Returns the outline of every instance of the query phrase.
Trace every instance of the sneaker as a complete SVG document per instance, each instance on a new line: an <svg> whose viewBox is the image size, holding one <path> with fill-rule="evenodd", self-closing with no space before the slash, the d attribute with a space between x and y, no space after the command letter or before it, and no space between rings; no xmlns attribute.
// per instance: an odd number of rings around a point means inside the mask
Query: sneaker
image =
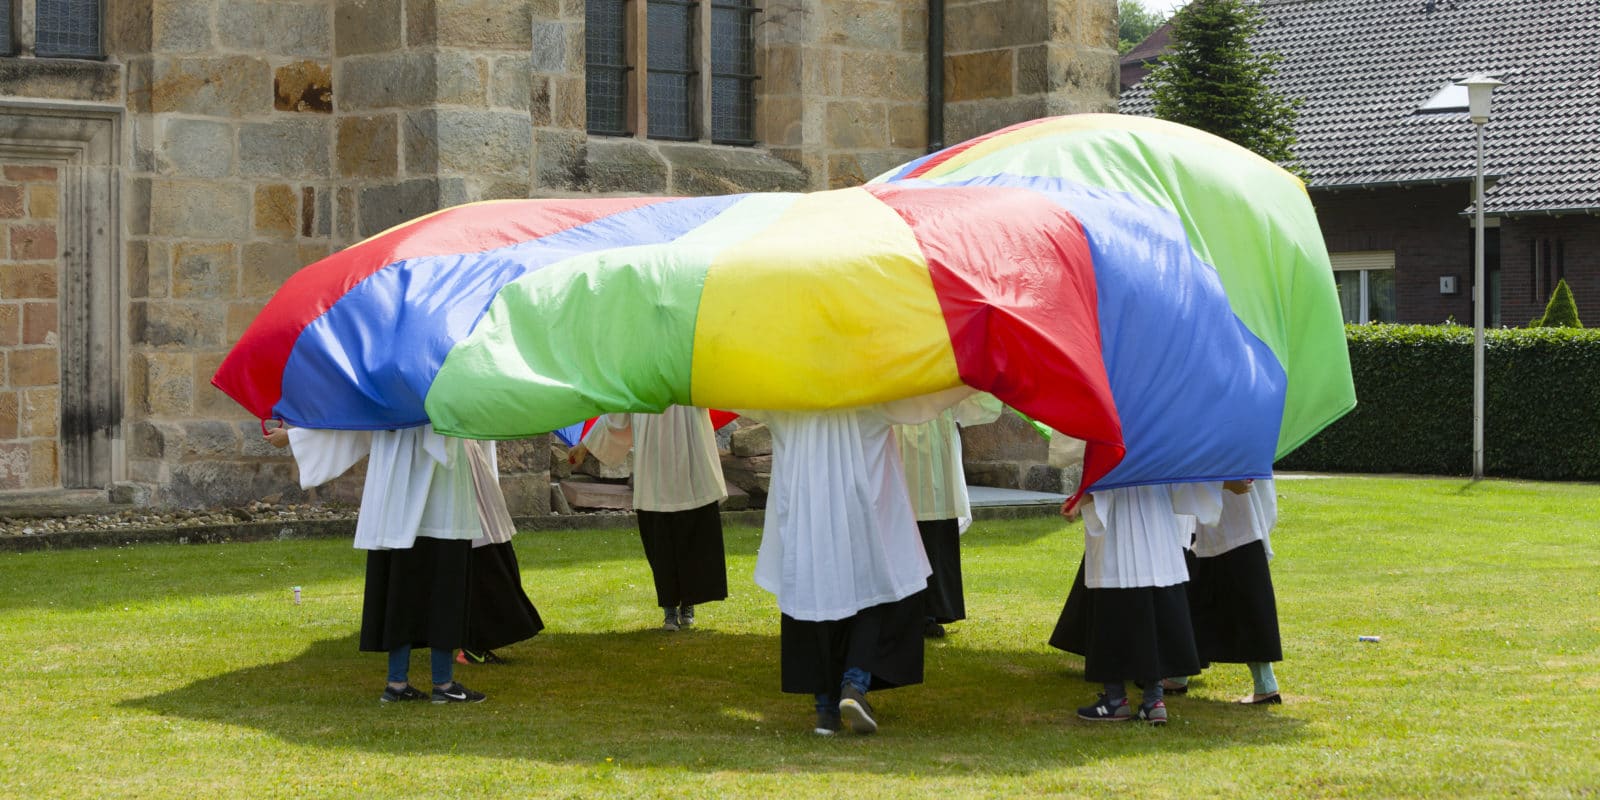
<svg viewBox="0 0 1600 800"><path fill-rule="evenodd" d="M853 686L848 685L843 688L839 705L839 713L842 718L848 721L852 730L859 734L874 734L878 728L871 705L866 701L865 694Z"/></svg>
<svg viewBox="0 0 1600 800"><path fill-rule="evenodd" d="M675 632L680 630L677 608L665 608L663 621L661 629L668 632Z"/></svg>
<svg viewBox="0 0 1600 800"><path fill-rule="evenodd" d="M1089 721L1108 721L1112 722L1129 721L1134 717L1126 697L1113 701L1109 700L1106 694L1102 693L1097 698L1096 703L1077 709L1077 716L1081 719Z"/></svg>
<svg viewBox="0 0 1600 800"><path fill-rule="evenodd" d="M380 702L387 703L426 700L428 696L408 684L402 689L397 690L390 686L386 686L383 693L380 697Z"/></svg>
<svg viewBox="0 0 1600 800"><path fill-rule="evenodd" d="M694 607L691 605L685 605L678 608L678 623L681 628L687 628L693 626L695 621L694 612Z"/></svg>
<svg viewBox="0 0 1600 800"><path fill-rule="evenodd" d="M464 648L458 652L457 663L464 664L501 664L505 661L491 650L478 651Z"/></svg>
<svg viewBox="0 0 1600 800"><path fill-rule="evenodd" d="M821 709L817 713L817 722L813 732L820 736L830 736L842 730L841 714L836 710Z"/></svg>
<svg viewBox="0 0 1600 800"><path fill-rule="evenodd" d="M435 687L432 692L431 699L434 704L459 703L477 703L486 700L486 694L469 689L458 682L452 682L444 688Z"/></svg>
<svg viewBox="0 0 1600 800"><path fill-rule="evenodd" d="M925 638L942 638L946 636L947 632L944 626L930 619L926 624L924 630L924 634Z"/></svg>
<svg viewBox="0 0 1600 800"><path fill-rule="evenodd" d="M1168 716L1166 707L1163 700L1158 700L1151 703L1141 705L1136 716L1139 720L1148 722L1153 725L1163 725L1167 723Z"/></svg>

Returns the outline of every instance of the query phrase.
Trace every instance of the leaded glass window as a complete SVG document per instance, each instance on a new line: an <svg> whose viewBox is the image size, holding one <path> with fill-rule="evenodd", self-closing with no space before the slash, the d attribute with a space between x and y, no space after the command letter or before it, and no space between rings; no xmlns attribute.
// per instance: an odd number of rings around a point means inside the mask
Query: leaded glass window
<svg viewBox="0 0 1600 800"><path fill-rule="evenodd" d="M696 35L694 3L690 0L649 0L647 23L648 84L647 93L648 135L652 138L689 140L696 138L693 92L697 75L695 39Z"/></svg>
<svg viewBox="0 0 1600 800"><path fill-rule="evenodd" d="M15 52L12 37L11 17L12 11L10 0L0 0L0 55L9 55Z"/></svg>
<svg viewBox="0 0 1600 800"><path fill-rule="evenodd" d="M628 135L627 94L627 74L629 70L626 53L625 0L586 0L586 94L587 128L590 133L605 135Z"/></svg>
<svg viewBox="0 0 1600 800"><path fill-rule="evenodd" d="M37 0L34 53L42 57L97 57L101 55L100 34L100 9L98 0Z"/></svg>
<svg viewBox="0 0 1600 800"><path fill-rule="evenodd" d="M754 133L754 53L753 18L758 11L748 0L716 0L711 7L711 137L714 142L745 144L753 143Z"/></svg>

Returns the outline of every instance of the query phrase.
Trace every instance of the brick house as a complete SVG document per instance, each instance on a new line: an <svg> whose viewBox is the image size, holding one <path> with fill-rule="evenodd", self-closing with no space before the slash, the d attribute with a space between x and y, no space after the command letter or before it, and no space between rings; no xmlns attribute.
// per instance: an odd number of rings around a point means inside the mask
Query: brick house
<svg viewBox="0 0 1600 800"><path fill-rule="evenodd" d="M1040 115L1113 109L1117 95L1115 0L265 0L0 0L0 503L36 497L68 501L116 496L164 505L230 504L266 496L299 499L289 460L261 444L256 422L207 382L223 355L283 280L301 266L399 222L450 205L491 198L826 189L855 184L938 145ZM541 436L502 449L508 497L520 514L548 509L549 448Z"/></svg>
<svg viewBox="0 0 1600 800"><path fill-rule="evenodd" d="M1282 55L1274 88L1302 100L1296 147L1334 264L1348 322L1472 323L1473 197L1476 162L1475 132L1465 113L1465 91L1453 82L1482 71L1506 83L1494 91L1492 116L1485 129L1485 212L1486 324L1518 327L1541 314L1556 282L1564 277L1573 290L1582 320L1600 324L1600 4L1584 0L1530 3L1513 0L1317 0L1260 0L1265 22L1253 46ZM1123 113L1153 114L1148 87L1142 83L1122 93ZM1148 71L1151 54L1141 47L1123 68Z"/></svg>

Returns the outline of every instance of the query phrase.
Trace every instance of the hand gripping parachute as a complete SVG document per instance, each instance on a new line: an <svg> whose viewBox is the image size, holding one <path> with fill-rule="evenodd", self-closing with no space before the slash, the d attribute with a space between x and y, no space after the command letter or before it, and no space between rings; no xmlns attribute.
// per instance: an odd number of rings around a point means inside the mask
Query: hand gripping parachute
<svg viewBox="0 0 1600 800"><path fill-rule="evenodd" d="M1304 186L1290 174L1234 145L1182 126L1134 117L1086 114L1025 123L920 159L863 187L805 194L494 201L447 209L387 231L307 267L287 280L223 362L212 382L257 416L320 429L390 429L431 423L441 434L477 438L515 438L554 430L608 411L659 411L671 403L720 408L821 409L868 405L966 386L993 394L1034 419L1087 443L1083 488L1270 475L1272 461L1353 407L1354 396L1332 272Z"/></svg>

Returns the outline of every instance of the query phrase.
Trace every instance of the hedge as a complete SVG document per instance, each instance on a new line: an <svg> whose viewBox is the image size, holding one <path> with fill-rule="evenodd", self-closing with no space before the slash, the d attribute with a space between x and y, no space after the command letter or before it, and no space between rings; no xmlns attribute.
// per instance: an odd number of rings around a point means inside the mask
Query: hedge
<svg viewBox="0 0 1600 800"><path fill-rule="evenodd" d="M1295 470L1464 475L1472 472L1472 329L1460 325L1350 325L1347 334L1358 404L1356 409L1280 460L1278 469ZM1485 472L1491 476L1557 480L1600 481L1600 329L1536 328L1487 330L1485 338Z"/></svg>

